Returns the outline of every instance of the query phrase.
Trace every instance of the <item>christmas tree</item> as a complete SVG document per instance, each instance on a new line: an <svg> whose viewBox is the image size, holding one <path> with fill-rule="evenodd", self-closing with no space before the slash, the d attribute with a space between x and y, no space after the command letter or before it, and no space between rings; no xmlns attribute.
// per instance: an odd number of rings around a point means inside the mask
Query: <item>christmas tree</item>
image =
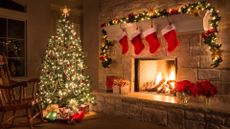
<svg viewBox="0 0 230 129"><path fill-rule="evenodd" d="M42 99L43 108L48 108L46 107L50 105L55 104L61 107L67 107L73 110L77 111L77 108L82 104L91 103L94 101L94 97L90 93L90 85L89 76L84 75L84 70L87 68L84 62L85 57L81 46L81 42L74 29L74 25L69 19L69 9L65 8L62 10L62 14L60 18L57 22L56 34L50 38L48 43L48 47L46 51L46 54L43 60L43 66L40 78L40 95Z"/></svg>

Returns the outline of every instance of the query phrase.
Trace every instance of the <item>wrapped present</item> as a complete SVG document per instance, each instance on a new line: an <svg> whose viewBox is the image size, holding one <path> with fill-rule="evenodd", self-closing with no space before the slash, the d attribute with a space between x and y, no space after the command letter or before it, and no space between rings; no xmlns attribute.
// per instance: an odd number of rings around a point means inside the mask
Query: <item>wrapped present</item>
<svg viewBox="0 0 230 129"><path fill-rule="evenodd" d="M89 111L89 105L87 104L83 104L79 106L79 110L85 112L83 113L88 113Z"/></svg>
<svg viewBox="0 0 230 129"><path fill-rule="evenodd" d="M116 85L114 85L113 88L113 93L116 94L120 94L120 87Z"/></svg>
<svg viewBox="0 0 230 129"><path fill-rule="evenodd" d="M113 93L116 94L128 94L130 90L130 88L129 81L124 79L116 79L114 80L113 89Z"/></svg>

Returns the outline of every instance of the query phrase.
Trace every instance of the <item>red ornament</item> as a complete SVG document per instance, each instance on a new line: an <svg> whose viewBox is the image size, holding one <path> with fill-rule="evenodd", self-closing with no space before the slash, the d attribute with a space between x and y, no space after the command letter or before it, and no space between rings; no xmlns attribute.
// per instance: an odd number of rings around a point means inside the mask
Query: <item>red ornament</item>
<svg viewBox="0 0 230 129"><path fill-rule="evenodd" d="M84 112L83 111L79 111L79 112L71 116L70 117L68 121L75 121L79 122L82 121L83 117L84 119Z"/></svg>

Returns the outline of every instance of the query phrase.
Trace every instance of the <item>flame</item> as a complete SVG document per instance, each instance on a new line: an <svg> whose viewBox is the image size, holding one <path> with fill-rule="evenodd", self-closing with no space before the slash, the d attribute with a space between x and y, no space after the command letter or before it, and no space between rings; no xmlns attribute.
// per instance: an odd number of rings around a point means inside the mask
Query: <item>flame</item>
<svg viewBox="0 0 230 129"><path fill-rule="evenodd" d="M175 67L173 67L170 69L170 73L168 77L169 77L169 80L171 80L175 81L176 80L176 76ZM175 86L175 82L171 82L169 83L173 86L172 88L173 90Z"/></svg>
<svg viewBox="0 0 230 129"><path fill-rule="evenodd" d="M165 82L161 85L167 85L167 89L164 91L167 93L169 93L172 88L173 90L175 86L175 82L174 82L176 78L175 67L172 67L170 70L169 74L166 73L164 74L165 76L162 75L162 72L158 72L155 78L155 84L159 84L164 78L165 80ZM159 90L162 88L160 87L157 89ZM166 83L170 83L170 87L168 84Z"/></svg>
<svg viewBox="0 0 230 129"><path fill-rule="evenodd" d="M159 84L162 79L163 79L162 74L160 71L156 76L155 84Z"/></svg>

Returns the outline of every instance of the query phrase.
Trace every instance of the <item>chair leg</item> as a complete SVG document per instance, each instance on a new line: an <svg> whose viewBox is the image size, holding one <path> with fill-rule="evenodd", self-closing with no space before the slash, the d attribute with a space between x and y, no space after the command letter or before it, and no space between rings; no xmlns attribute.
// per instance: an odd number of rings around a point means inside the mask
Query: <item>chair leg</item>
<svg viewBox="0 0 230 129"><path fill-rule="evenodd" d="M42 122L46 122L45 121L43 117L43 113L42 108L40 104L37 104L38 111L40 114L40 118Z"/></svg>
<svg viewBox="0 0 230 129"><path fill-rule="evenodd" d="M13 112L13 117L11 125L12 124L13 126L15 119L16 115L15 117L16 111L15 109Z"/></svg>
<svg viewBox="0 0 230 129"><path fill-rule="evenodd" d="M5 112L2 112L2 116L0 122L0 129L4 128L3 127L3 124L4 120Z"/></svg>
<svg viewBox="0 0 230 129"><path fill-rule="evenodd" d="M31 109L29 108L25 109L27 110L27 116L28 124L30 129L33 129L32 122L32 116Z"/></svg>

